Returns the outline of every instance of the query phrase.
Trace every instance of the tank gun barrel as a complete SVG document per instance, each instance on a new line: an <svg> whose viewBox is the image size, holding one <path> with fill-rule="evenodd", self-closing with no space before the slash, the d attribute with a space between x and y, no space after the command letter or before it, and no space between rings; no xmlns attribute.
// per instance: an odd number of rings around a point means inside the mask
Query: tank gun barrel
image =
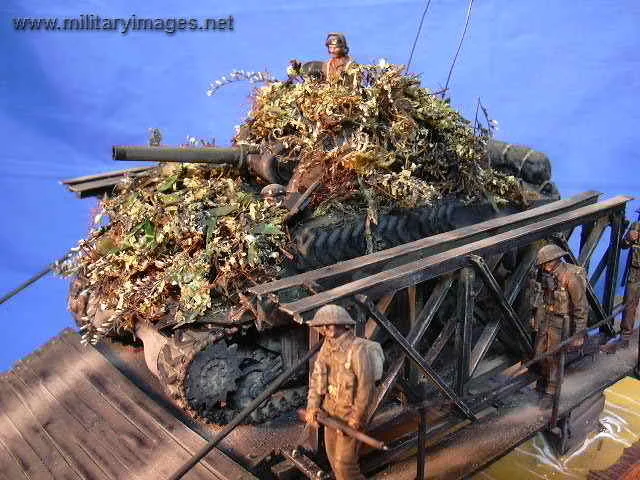
<svg viewBox="0 0 640 480"><path fill-rule="evenodd" d="M280 167L276 155L281 151L282 147L278 146L272 150L268 149L262 151L258 146L250 145L243 145L236 147L225 148L213 147L200 147L194 148L174 147L136 146L113 146L112 151L113 159L120 161L146 161L161 162L206 164L214 166L232 166L246 173L252 174L270 183L286 184L290 177L291 173Z"/></svg>
<svg viewBox="0 0 640 480"><path fill-rule="evenodd" d="M242 146L229 148L209 147L188 148L178 147L132 146L113 146L113 159L121 161L149 161L183 163L198 163L218 165L231 165L239 168L243 167L249 154L255 154L260 152L259 148L254 146L246 146Z"/></svg>

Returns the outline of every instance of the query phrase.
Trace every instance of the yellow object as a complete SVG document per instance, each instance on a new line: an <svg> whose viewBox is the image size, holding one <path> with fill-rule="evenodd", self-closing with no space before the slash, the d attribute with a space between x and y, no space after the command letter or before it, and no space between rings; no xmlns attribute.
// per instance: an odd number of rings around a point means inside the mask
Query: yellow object
<svg viewBox="0 0 640 480"><path fill-rule="evenodd" d="M558 458L540 433L483 471L473 476L474 480L550 479L564 479L581 480L586 479L590 471L604 470L617 462L624 450L639 440L640 436L640 381L627 376L605 391L606 403L600 418L601 431L592 433L578 450L570 455Z"/></svg>

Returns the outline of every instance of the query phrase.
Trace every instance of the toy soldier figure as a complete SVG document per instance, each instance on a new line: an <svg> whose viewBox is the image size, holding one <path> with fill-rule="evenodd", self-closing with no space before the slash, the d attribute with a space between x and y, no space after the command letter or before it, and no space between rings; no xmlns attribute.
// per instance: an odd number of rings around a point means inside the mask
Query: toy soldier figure
<svg viewBox="0 0 640 480"><path fill-rule="evenodd" d="M325 338L316 360L310 382L305 422L317 428L318 424L317 416L321 408L325 413L342 421L357 430L361 430L365 423L368 409L374 397L376 380L380 379L382 374L383 353L379 344L362 338L356 337L351 328L355 323L345 309L336 305L327 305L318 310L309 326L317 329ZM334 429L325 427L325 443L327 456L337 480L356 480L365 478L360 471L358 463L359 442L353 438Z"/></svg>
<svg viewBox="0 0 640 480"><path fill-rule="evenodd" d="M324 72L326 80L330 82L335 82L341 79L342 74L352 62L352 58L347 55L349 50L345 36L342 33L328 33L325 44L332 58L325 63Z"/></svg>
<svg viewBox="0 0 640 480"><path fill-rule="evenodd" d="M637 308L640 301L640 222L633 222L621 243L622 248L629 248L630 261L628 265L627 280L625 288L625 295L624 299L625 305L621 322L622 338L621 347L627 347L634 326Z"/></svg>
<svg viewBox="0 0 640 480"><path fill-rule="evenodd" d="M343 74L347 67L353 63L352 57L348 56L349 48L347 44L346 37L341 33L328 33L325 44L331 57L327 62L317 61L311 61L303 63L296 59L291 60L287 72L290 77L294 77L300 75L318 80L325 80L331 82L338 82L343 78Z"/></svg>
<svg viewBox="0 0 640 480"><path fill-rule="evenodd" d="M542 294L541 301L538 305L533 327L537 332L535 354L536 356L554 349L564 339L587 327L588 309L586 294L586 274L582 267L568 264L563 262L562 257L568 253L556 245L546 245L538 251L537 262L538 269L537 287ZM542 361L542 369L545 383L539 381L538 388L544 387L545 394L553 395L557 389L558 359L551 356ZM584 342L584 337L577 339L570 345L575 348L580 348Z"/></svg>

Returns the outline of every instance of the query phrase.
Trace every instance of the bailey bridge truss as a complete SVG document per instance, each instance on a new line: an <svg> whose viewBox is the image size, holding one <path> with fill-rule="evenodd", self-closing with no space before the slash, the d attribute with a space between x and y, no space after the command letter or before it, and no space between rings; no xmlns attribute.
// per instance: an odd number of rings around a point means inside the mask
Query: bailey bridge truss
<svg viewBox="0 0 640 480"><path fill-rule="evenodd" d="M387 442L388 450L363 454L362 469L370 473L414 453L416 478L426 478L426 449L453 432L477 422L497 403L533 382L538 377L527 369L542 358L533 358L533 337L528 323L530 312L527 307L526 290L539 248L547 242L554 242L569 252L565 260L593 271L586 290L590 306L589 329L599 328L611 336L614 332L613 319L619 308L615 304L626 205L631 197L619 196L599 202L599 193L592 191L515 214L501 217L297 275L252 287L249 291L264 311L278 309L302 324L310 320L319 307L334 303L348 307L357 319L356 334L392 345L397 353L388 363L370 411L370 434ZM203 456L297 370L309 362L319 347L319 339L310 331L309 351L299 362L283 374L200 452ZM282 451L286 461L311 479L322 475L314 462L297 449ZM482 366L496 342L502 344L511 360ZM553 400L550 417L540 427L554 427L561 412L559 391ZM289 289L304 289L308 296L286 303L280 302L280 294ZM448 347L455 371L440 371L438 361ZM608 229L609 235L602 255L595 267L590 269L590 263ZM569 245L569 238L578 227L580 231L579 248L574 252ZM389 409L387 400L396 389L400 394L400 405ZM172 478L178 478L198 461L197 455ZM483 312L482 301L490 296L494 307L491 312ZM554 354L565 355L569 337ZM604 273L604 283L600 297L595 288ZM317 433L309 443L311 450L318 447ZM497 375L504 379L498 386L489 380ZM511 268L505 270L504 265L509 256Z"/></svg>

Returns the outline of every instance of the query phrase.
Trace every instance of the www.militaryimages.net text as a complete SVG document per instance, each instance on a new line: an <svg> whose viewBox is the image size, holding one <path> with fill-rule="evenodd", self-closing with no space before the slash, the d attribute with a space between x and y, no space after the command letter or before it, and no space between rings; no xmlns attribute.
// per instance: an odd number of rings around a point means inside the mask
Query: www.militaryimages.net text
<svg viewBox="0 0 640 480"><path fill-rule="evenodd" d="M202 31L223 32L234 31L236 21L232 15L214 18L201 18L171 17L160 18L138 17L132 14L127 18L105 17L94 14L83 14L76 17L17 17L12 19L13 26L16 31L42 31L57 32L66 31L93 32L97 31L116 32L125 35L134 32L154 31L172 35L180 31L191 32Z"/></svg>

